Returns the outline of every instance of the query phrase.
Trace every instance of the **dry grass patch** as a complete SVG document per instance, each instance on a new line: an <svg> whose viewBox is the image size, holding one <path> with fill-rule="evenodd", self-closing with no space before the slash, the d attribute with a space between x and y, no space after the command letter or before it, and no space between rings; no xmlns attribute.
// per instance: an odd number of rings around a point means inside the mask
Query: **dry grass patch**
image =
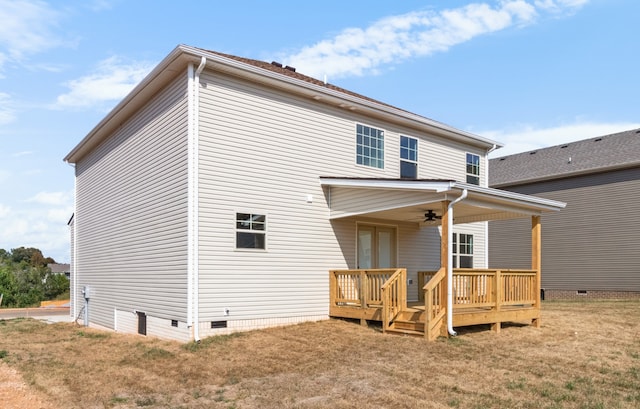
<svg viewBox="0 0 640 409"><path fill-rule="evenodd" d="M31 387L47 396L57 406L67 408L349 408L376 407L399 408L640 408L640 301L614 302L549 302L544 305L542 329L521 325L505 326L499 336L482 327L462 329L458 337L427 343L422 339L382 335L377 327L365 328L350 322L336 320L209 338L198 344L184 344L88 329L68 324L47 324L27 319L0 321L0 351L5 351L1 361L18 370Z"/></svg>

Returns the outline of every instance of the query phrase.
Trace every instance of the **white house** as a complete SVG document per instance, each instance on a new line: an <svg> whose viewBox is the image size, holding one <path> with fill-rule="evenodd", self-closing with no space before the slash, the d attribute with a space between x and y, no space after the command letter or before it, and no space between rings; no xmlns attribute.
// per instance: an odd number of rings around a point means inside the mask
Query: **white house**
<svg viewBox="0 0 640 409"><path fill-rule="evenodd" d="M436 270L442 266L487 268L486 219L534 216L563 208L563 203L487 188L487 154L500 144L297 73L294 68L179 45L64 158L76 168L76 207L72 222L72 315L77 316L86 305L88 324L118 330L186 341L227 332L324 319L329 317L329 270L405 267L407 299L418 300L422 294L417 271Z"/></svg>

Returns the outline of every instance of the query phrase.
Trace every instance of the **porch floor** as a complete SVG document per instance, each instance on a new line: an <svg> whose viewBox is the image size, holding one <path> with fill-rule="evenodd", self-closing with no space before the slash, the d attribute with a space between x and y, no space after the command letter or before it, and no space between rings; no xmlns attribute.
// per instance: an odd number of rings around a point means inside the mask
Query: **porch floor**
<svg viewBox="0 0 640 409"><path fill-rule="evenodd" d="M453 318L453 327L460 327L483 324L491 324L493 330L499 332L501 323L510 322L524 322L531 323L539 318L539 310L532 305L513 305L511 306L503 306L500 310L490 307L456 308L454 305ZM400 313L388 330L391 333L424 336L425 306L423 302L407 302L407 308ZM331 308L330 317L358 319L365 321L382 321L382 305L371 305L364 308L360 306L335 306Z"/></svg>

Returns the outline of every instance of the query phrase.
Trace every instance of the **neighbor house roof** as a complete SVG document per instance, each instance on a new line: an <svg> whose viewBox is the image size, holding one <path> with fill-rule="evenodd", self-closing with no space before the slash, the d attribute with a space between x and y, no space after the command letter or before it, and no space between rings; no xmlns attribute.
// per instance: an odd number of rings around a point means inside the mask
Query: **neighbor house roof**
<svg viewBox="0 0 640 409"><path fill-rule="evenodd" d="M614 134L573 142L492 159L489 163L489 183L491 187L499 188L504 186L530 183L545 180L549 180L632 167L640 166L640 128Z"/></svg>
<svg viewBox="0 0 640 409"><path fill-rule="evenodd" d="M460 141L489 150L503 146L496 141L470 133L356 93L299 73L292 67L222 53L184 45L179 45L166 57L74 148L67 155L64 160L74 164L95 147L148 101L155 94L178 75L185 72L188 64L198 64L205 60L207 69L224 73L281 89L287 92L346 110L358 112L365 115L379 118L450 139Z"/></svg>
<svg viewBox="0 0 640 409"><path fill-rule="evenodd" d="M66 263L50 263L46 265L49 267L52 273L69 273L70 271L70 264Z"/></svg>

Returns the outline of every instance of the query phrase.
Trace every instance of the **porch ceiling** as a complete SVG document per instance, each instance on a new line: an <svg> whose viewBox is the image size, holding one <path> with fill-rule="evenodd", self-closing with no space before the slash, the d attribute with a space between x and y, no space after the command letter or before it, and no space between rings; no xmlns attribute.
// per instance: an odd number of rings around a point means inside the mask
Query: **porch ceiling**
<svg viewBox="0 0 640 409"><path fill-rule="evenodd" d="M565 207L565 203L537 197L447 180L416 180L320 177L320 181L328 198L331 219L358 216L397 221L412 222L427 225L440 225L440 220L424 222L426 211L433 210L439 217L442 213L442 201L453 201L467 191L467 197L454 207L454 224L525 217L558 211Z"/></svg>

